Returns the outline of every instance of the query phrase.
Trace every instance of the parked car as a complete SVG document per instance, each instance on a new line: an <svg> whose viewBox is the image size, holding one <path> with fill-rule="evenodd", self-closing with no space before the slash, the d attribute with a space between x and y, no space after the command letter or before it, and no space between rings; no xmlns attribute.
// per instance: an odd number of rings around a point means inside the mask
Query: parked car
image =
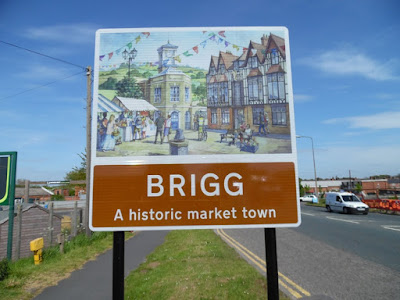
<svg viewBox="0 0 400 300"><path fill-rule="evenodd" d="M300 200L301 202L305 202L318 203L318 198L314 195L304 195L306 196L300 197Z"/></svg>
<svg viewBox="0 0 400 300"><path fill-rule="evenodd" d="M334 211L345 213L345 214L350 213L361 213L367 215L369 211L369 206L359 200L357 196L352 193L342 192L331 192L326 194L326 208L329 212Z"/></svg>

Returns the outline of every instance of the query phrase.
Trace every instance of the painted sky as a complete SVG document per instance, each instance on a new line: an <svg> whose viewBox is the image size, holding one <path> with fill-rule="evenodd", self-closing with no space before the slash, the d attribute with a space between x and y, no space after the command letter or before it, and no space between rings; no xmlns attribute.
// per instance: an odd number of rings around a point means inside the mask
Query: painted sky
<svg viewBox="0 0 400 300"><path fill-rule="evenodd" d="M66 173L81 162L77 153L83 152L86 144L85 114L86 80L83 67L94 65L95 30L102 28L195 27L215 26L285 26L289 29L295 110L296 130L298 135L311 136L314 141L317 175L321 177L347 176L350 169L353 176L362 177L378 174L400 174L400 42L398 38L400 31L400 4L397 0L378 1L369 0L347 1L338 0L236 1L158 1L144 2L78 1L73 0L57 3L45 0L41 1L2 0L0 4L0 40L33 50L74 64L68 64L0 43L0 62L2 73L0 84L0 151L18 151L17 177L33 180L50 180L63 179ZM303 178L314 178L310 139L297 139L299 176Z"/></svg>

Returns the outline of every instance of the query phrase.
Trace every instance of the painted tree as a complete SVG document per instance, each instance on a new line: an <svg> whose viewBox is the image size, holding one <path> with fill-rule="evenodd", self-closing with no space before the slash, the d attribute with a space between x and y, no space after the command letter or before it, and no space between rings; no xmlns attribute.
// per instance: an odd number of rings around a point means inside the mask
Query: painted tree
<svg viewBox="0 0 400 300"><path fill-rule="evenodd" d="M117 96L131 98L136 98L138 99L143 98L143 93L139 85L137 84L135 79L133 78L124 77L124 79L123 79L116 84Z"/></svg>

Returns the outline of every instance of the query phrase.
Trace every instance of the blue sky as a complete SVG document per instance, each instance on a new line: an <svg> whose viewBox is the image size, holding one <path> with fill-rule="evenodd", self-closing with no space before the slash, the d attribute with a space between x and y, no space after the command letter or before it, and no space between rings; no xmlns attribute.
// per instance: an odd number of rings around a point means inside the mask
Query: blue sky
<svg viewBox="0 0 400 300"><path fill-rule="evenodd" d="M63 1L56 4L52 1L39 1L1 0L0 5L0 40L34 50L82 66L94 66L95 31L101 28L239 26L285 26L289 29L296 125L297 135L313 136L318 177L347 176L350 169L353 176L362 177L378 174L400 174L400 42L398 38L400 31L400 5L398 1L291 0L287 1L169 1ZM0 62L2 74L0 82L0 151L18 151L18 164L17 177L33 180L49 180L62 179L71 168L80 164L78 154L84 150L86 143L85 117L86 78L82 69L21 50L0 43ZM314 178L310 139L297 139L299 177Z"/></svg>

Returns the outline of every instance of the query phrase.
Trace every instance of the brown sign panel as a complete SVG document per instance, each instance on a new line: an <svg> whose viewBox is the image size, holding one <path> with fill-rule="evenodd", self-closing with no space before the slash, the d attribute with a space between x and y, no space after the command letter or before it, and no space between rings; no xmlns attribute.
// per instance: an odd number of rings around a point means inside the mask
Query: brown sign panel
<svg viewBox="0 0 400 300"><path fill-rule="evenodd" d="M295 164L291 162L279 162L275 163L224 163L202 164L160 164L138 165L99 165L94 167L92 214L91 227L98 230L154 229L164 227L198 228L235 225L243 227L250 226L270 227L289 226L296 226L300 223L298 209L296 189Z"/></svg>

